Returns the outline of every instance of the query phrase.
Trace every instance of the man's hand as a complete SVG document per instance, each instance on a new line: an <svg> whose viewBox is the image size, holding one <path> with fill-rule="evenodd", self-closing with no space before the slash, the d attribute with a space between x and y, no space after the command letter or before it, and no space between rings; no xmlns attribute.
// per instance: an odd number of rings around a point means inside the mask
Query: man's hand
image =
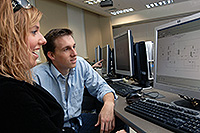
<svg viewBox="0 0 200 133"><path fill-rule="evenodd" d="M97 68L98 66L98 68L102 67L102 65L103 59L97 62L93 65L92 66L93 68Z"/></svg>
<svg viewBox="0 0 200 133"><path fill-rule="evenodd" d="M113 93L110 93L106 94L103 98L104 104L102 108L100 114L99 112L99 117L97 123L94 125L97 126L101 124L101 128L100 131L101 133L106 132L104 133L109 132L110 132L115 128L115 124L114 109L114 97Z"/></svg>

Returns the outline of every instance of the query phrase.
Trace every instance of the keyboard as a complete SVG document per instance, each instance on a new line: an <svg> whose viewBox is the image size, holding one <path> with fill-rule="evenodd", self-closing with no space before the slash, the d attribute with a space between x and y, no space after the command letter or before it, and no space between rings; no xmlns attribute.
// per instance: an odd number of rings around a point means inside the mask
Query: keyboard
<svg viewBox="0 0 200 133"><path fill-rule="evenodd" d="M168 129L174 132L187 132L200 133L200 116L198 111L195 111L187 108L181 107L163 102L158 101L153 99L145 98L146 99L141 99L125 107L125 111L126 111L133 114L138 116L163 127Z"/></svg>
<svg viewBox="0 0 200 133"><path fill-rule="evenodd" d="M140 91L140 87L135 87L132 85L127 84L120 81L115 81L113 82L107 82L110 86L111 87L114 89L117 94L123 97L126 97L129 93L138 91L139 89Z"/></svg>

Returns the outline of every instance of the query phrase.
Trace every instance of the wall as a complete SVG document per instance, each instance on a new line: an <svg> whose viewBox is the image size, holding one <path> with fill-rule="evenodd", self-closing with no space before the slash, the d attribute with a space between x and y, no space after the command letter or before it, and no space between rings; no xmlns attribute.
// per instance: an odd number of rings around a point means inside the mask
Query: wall
<svg viewBox="0 0 200 133"><path fill-rule="evenodd" d="M66 27L71 29L74 33L74 37L77 44L77 47L76 47L78 55L79 55L83 57L88 57L90 61L94 61L95 55L94 50L97 45L99 45L103 46L107 44L113 45L111 19L109 18L103 17L94 13L78 8L57 0L33 0L33 2L38 9L44 14L42 19L41 20L40 25L41 23L41 32L43 35L47 33L50 29L55 28L59 28ZM41 54L42 62L46 61L44 57L42 51Z"/></svg>
<svg viewBox="0 0 200 133"><path fill-rule="evenodd" d="M137 24L128 25L117 28L113 28L113 35L114 37L128 30L129 28L132 32L132 36L133 35L134 42L145 41L151 40L151 41L155 42L154 39L155 41L154 31L155 27L156 27L163 24L174 20L175 19L170 19L168 20L158 21L149 23Z"/></svg>
<svg viewBox="0 0 200 133"><path fill-rule="evenodd" d="M86 40L85 30L84 21L84 13L82 9L74 7L75 6L67 5L67 10L68 22L68 26L73 32L74 39L76 43L76 50L79 56L85 57L89 56L87 55Z"/></svg>
<svg viewBox="0 0 200 133"><path fill-rule="evenodd" d="M113 46L113 35L112 28L111 19L108 17L100 17L100 24L102 36L102 40L103 46L107 45L108 43L112 48Z"/></svg>
<svg viewBox="0 0 200 133"><path fill-rule="evenodd" d="M97 45L100 45L102 48L102 40L100 24L99 16L93 13L86 11L84 11L84 17L85 27L86 37L88 56L90 61L93 61L95 56L94 57L95 53L94 50Z"/></svg>
<svg viewBox="0 0 200 133"><path fill-rule="evenodd" d="M85 27L86 39L88 55L89 61L93 61L95 58L95 52L94 50L97 45L100 45L102 47L108 44L111 44L109 45L113 46L113 38L111 22L110 18L100 16L96 14L92 13L88 11L84 11L84 19Z"/></svg>
<svg viewBox="0 0 200 133"><path fill-rule="evenodd" d="M128 29L131 29L134 38L134 42L149 40L151 40L155 42L154 29L156 27L165 23L190 15L200 11L200 1L194 0L190 0L192 1L183 2L175 4L168 6L159 7L143 11L140 11L122 15L111 17L111 20L113 28L113 32L114 36L118 35L118 34L122 33Z"/></svg>
<svg viewBox="0 0 200 133"><path fill-rule="evenodd" d="M43 16L40 22L41 32L44 36L50 29L55 28L59 28L66 27L68 26L67 15L67 5L61 2L54 0L35 0L35 4L38 9L43 13ZM43 54L42 49L40 52L40 56L43 63L44 61L45 63L46 59Z"/></svg>
<svg viewBox="0 0 200 133"><path fill-rule="evenodd" d="M66 27L68 26L67 15L67 5L61 2L54 0L36 0L36 6L43 14L43 18L42 18L40 23L41 25L41 33L46 34L50 29L55 28L59 28Z"/></svg>

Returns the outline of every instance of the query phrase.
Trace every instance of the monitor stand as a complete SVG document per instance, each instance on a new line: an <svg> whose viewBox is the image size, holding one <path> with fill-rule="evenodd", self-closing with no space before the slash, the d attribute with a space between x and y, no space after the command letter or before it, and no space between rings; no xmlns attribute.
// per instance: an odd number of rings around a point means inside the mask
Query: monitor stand
<svg viewBox="0 0 200 133"><path fill-rule="evenodd" d="M198 105L195 107L194 108L190 102L183 99L179 100L173 102L175 105L184 107L195 110L200 111L200 105Z"/></svg>

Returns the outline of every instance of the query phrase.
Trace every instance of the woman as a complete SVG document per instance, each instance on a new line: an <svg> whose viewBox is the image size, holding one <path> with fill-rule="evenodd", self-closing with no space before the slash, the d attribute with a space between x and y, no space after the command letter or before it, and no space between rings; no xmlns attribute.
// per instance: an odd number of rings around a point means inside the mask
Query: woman
<svg viewBox="0 0 200 133"><path fill-rule="evenodd" d="M63 111L61 107L51 95L44 89L34 83L33 82L31 74L30 69L37 64L36 60L39 56L34 52L40 49L40 46L46 43L45 39L40 32L40 28L39 21L42 15L36 8L32 6L25 0L1 0L0 9L0 122L1 120L0 132L29 133L33 132L36 133L54 133L61 132L63 124Z"/></svg>

